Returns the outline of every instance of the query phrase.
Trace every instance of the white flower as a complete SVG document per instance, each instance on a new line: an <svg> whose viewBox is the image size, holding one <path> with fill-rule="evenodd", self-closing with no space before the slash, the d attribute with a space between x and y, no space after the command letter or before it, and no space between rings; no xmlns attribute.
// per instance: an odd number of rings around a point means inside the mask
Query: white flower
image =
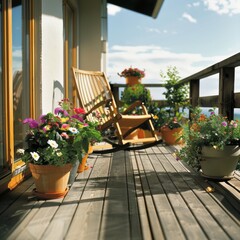
<svg viewBox="0 0 240 240"><path fill-rule="evenodd" d="M56 153L58 157L59 157L63 155L62 152L58 152Z"/></svg>
<svg viewBox="0 0 240 240"><path fill-rule="evenodd" d="M69 130L71 133L76 134L79 132L76 128L70 127Z"/></svg>
<svg viewBox="0 0 240 240"><path fill-rule="evenodd" d="M30 152L30 153L32 157L35 161L39 161L38 160L40 157L38 153L34 152Z"/></svg>
<svg viewBox="0 0 240 240"><path fill-rule="evenodd" d="M48 140L47 142L51 147L56 149L58 146L57 142L53 140Z"/></svg>
<svg viewBox="0 0 240 240"><path fill-rule="evenodd" d="M17 152L17 154L23 155L25 152L25 150L23 149L18 149Z"/></svg>

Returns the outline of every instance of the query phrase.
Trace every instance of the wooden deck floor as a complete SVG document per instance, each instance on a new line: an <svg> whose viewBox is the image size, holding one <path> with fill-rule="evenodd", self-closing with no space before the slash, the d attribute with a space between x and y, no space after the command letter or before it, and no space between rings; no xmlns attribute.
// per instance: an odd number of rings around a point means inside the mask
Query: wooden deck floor
<svg viewBox="0 0 240 240"><path fill-rule="evenodd" d="M13 191L0 196L0 239L18 239L22 240L49 239L53 240L66 239L72 240L117 239L125 240L130 239L174 239L202 239L240 239L240 218L239 179L233 179L231 183L219 183L207 181L200 176L189 171L180 161L176 161L171 148L160 145L146 150L126 152L123 151L106 155L91 155L88 161L92 168L78 175L70 190L64 199L60 199L44 201L32 197L33 184L31 178L24 182ZM210 193L205 190L209 186L214 187L215 191ZM232 194L227 191L232 190Z"/></svg>

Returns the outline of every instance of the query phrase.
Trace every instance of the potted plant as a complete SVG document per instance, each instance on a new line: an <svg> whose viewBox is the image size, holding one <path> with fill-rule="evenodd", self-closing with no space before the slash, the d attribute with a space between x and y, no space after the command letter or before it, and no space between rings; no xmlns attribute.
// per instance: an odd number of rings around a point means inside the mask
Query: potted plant
<svg viewBox="0 0 240 240"><path fill-rule="evenodd" d="M183 137L186 145L179 151L179 157L193 167L202 170L202 175L207 178L220 179L227 179L231 178L233 173L237 166L240 154L240 125L238 121L231 120L230 122L227 118L217 114L211 108L209 116L205 115L198 109L194 109L189 126L185 131Z"/></svg>
<svg viewBox="0 0 240 240"><path fill-rule="evenodd" d="M161 71L160 75L165 81L164 88L165 86L166 90L163 94L166 98L166 111L168 115L165 123L161 129L163 139L167 144L171 144L182 143L179 140L183 131L182 124L185 109L189 105L188 96L188 85L184 84L179 84L180 78L179 74L176 67L168 67L166 74Z"/></svg>
<svg viewBox="0 0 240 240"><path fill-rule="evenodd" d="M144 105L148 108L149 105L151 101L151 97L150 90L145 87L144 85L140 84L136 84L132 86L127 86L121 94L121 100L123 103L122 109L123 111L130 105L136 101L140 101L144 103ZM137 138L139 137L137 136L144 137L141 130L138 129L136 130L127 137L130 138ZM133 113L136 114L141 114L142 109L135 108ZM143 125L140 129L144 130L148 129L148 126ZM128 130L127 128L126 131Z"/></svg>
<svg viewBox="0 0 240 240"><path fill-rule="evenodd" d="M84 119L84 111L80 108L72 108L72 106L68 99L64 99L60 102L60 106L55 109L54 113L50 112L44 115L40 116L39 120L28 118L23 121L23 124L29 124L29 130L26 134L25 140L26 142L26 149L20 149L16 152L20 154L22 160L28 164L36 186L34 193L38 196L45 199L63 197L67 192L67 187L70 171L72 167L77 161L81 161L84 153L88 152L89 144L90 140L100 141L101 137L100 133L96 128L97 124L94 122L89 122Z"/></svg>
<svg viewBox="0 0 240 240"><path fill-rule="evenodd" d="M141 83L141 79L145 77L145 71L143 70L137 69L139 68L134 68L130 67L130 68L127 69L127 68L123 70L119 75L119 73L117 74L121 77L124 77L126 80L126 84L130 86L140 83Z"/></svg>
<svg viewBox="0 0 240 240"><path fill-rule="evenodd" d="M149 114L152 114L153 116L152 122L157 135L161 135L161 128L166 122L167 117L168 119L168 114L164 108L163 107L159 107L158 103L156 102L151 101L149 105L148 103L147 109Z"/></svg>

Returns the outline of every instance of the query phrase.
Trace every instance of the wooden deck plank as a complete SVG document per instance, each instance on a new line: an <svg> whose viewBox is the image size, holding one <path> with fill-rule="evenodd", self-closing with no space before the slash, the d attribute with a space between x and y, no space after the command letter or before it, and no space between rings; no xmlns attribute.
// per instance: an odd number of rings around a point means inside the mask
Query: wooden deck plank
<svg viewBox="0 0 240 240"><path fill-rule="evenodd" d="M180 225L185 236L190 239L196 238L201 239L207 239L204 233L200 227L196 219L188 205L186 203L184 196L183 197L184 192L190 192L189 186L188 188L183 181L181 182L181 178L180 176L171 165L167 165L168 169L166 169L170 174L159 174L158 176L164 190L167 195L169 201L174 213L175 213L178 221L179 227ZM151 162L151 166L148 167L152 168L155 167L156 171L164 171L164 165L160 166L162 161L161 159L159 162L158 156L153 153L151 149L147 150L149 158ZM176 182L179 184L177 188Z"/></svg>
<svg viewBox="0 0 240 240"><path fill-rule="evenodd" d="M196 181L188 181L188 185L194 190L194 192L204 206L204 207L210 214L214 219L210 222L210 218L203 217L202 224L205 224L207 228L205 228L206 233L212 238L216 238L221 237L227 239L231 238L235 239L239 234L240 230L239 225L236 221L236 219L233 219L229 211L225 210L230 208L234 211L230 204L226 203L223 207L223 201L219 201L217 196L220 196L218 192L208 193L205 189L210 185L202 177L195 175L197 174L192 174L192 179ZM167 156L172 162L176 162L175 158L171 154ZM181 165L177 164L176 167L181 168ZM206 225L206 218L209 223ZM198 212L196 216L199 216L199 212ZM182 175L184 178L186 176ZM210 229L208 228L212 225ZM214 232L211 230L214 229ZM195 187L199 186L199 188ZM215 198L213 197L215 194ZM188 201L189 204L189 198Z"/></svg>
<svg viewBox="0 0 240 240"><path fill-rule="evenodd" d="M1 196L0 203L0 214L2 213L10 207L13 203L19 199L23 193L32 186L33 182L32 178L28 178L28 179L20 184L18 188L17 188L7 193L9 194L4 194Z"/></svg>
<svg viewBox="0 0 240 240"><path fill-rule="evenodd" d="M30 220L28 224L21 233L17 236L16 240L29 239L41 239L41 238L48 226L55 214L60 205L63 200L64 199L51 199L53 200L44 201L43 203L31 220Z"/></svg>
<svg viewBox="0 0 240 240"><path fill-rule="evenodd" d="M125 152L126 166L126 174L127 178L128 196L129 208L130 234L130 238L134 240L141 240L142 238L141 229L140 218L138 208L137 195L135 189L135 177L136 171L134 171L133 166L132 156L134 155L127 151Z"/></svg>
<svg viewBox="0 0 240 240"><path fill-rule="evenodd" d="M152 239L152 235L150 226L148 218L148 214L146 208L143 191L142 187L141 182L139 171L137 165L137 161L135 155L131 154L131 159L133 170L134 175L135 187L136 194L138 206L139 216L139 220L141 225L142 239Z"/></svg>
<svg viewBox="0 0 240 240"><path fill-rule="evenodd" d="M92 170L90 167L89 169L80 174L82 178L77 177L75 181L72 185L70 190L60 206L54 217L48 226L42 238L45 239L60 239L67 234L68 229L72 221L73 215L74 215L80 199L83 193ZM88 157L88 163L93 166L96 160L96 157Z"/></svg>
<svg viewBox="0 0 240 240"><path fill-rule="evenodd" d="M240 231L240 206L238 185L240 181L237 176L233 181L220 183L206 180L180 161L176 161L172 153L173 147L159 145L145 150L133 151L122 151L112 154L90 156L88 163L94 167L79 174L65 198L56 200L39 201L35 198L31 198L33 186L31 178L12 191L0 196L0 240L31 239L64 239L68 240L81 239L91 240L100 239L122 240L161 239L238 239ZM216 190L210 193L205 190L210 186Z"/></svg>
<svg viewBox="0 0 240 240"><path fill-rule="evenodd" d="M24 223L26 227L27 226L27 222L26 225L24 220L25 220L34 207L35 209L36 201L29 201L29 197L33 196L32 195L32 191L34 187L33 183L29 188L26 189L25 186L20 188L16 191L19 192L19 189L23 190L23 191L19 198L18 196L16 201L12 202L12 203L0 216L0 239L7 239L12 232L16 229L21 228L19 229L23 229ZM3 196L7 198L8 195ZM12 194L10 194L11 196L12 198ZM13 239L15 238L10 238Z"/></svg>
<svg viewBox="0 0 240 240"><path fill-rule="evenodd" d="M152 233L152 239L161 238L159 239L164 238L164 237L161 225L159 221L158 216L156 212L154 202L151 195L150 188L148 181L147 172L145 172L145 170L141 160L142 160L141 157L143 157L143 161L146 161L146 163L150 160L145 158L147 157L142 154L144 154L144 150L140 155L139 153L136 155L138 167L144 196L145 200L146 207L150 224L151 231Z"/></svg>
<svg viewBox="0 0 240 240"><path fill-rule="evenodd" d="M105 197L105 191L106 185L108 178L108 172L111 156L107 155L100 158L98 157L93 167L93 171L92 171L85 188L74 215L68 232L65 238L71 240L78 239L98 239L99 235L100 223L101 225L102 210ZM82 181L82 174L79 174L77 181Z"/></svg>
<svg viewBox="0 0 240 240"><path fill-rule="evenodd" d="M129 214L128 197L126 176L125 155L124 151L120 151L113 154L113 158L109 173L109 178L107 183L106 196L104 204L102 222L99 239L130 239L130 229Z"/></svg>

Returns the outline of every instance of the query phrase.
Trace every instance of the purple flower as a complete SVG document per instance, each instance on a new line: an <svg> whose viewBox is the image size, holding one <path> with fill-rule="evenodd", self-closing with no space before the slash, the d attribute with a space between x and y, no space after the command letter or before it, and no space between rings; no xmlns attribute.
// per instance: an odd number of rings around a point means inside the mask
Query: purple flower
<svg viewBox="0 0 240 240"><path fill-rule="evenodd" d="M216 112L212 111L211 110L210 115L214 115L215 113Z"/></svg>
<svg viewBox="0 0 240 240"><path fill-rule="evenodd" d="M44 114L40 116L40 120L43 124L44 123L47 121L45 119L46 115Z"/></svg>
<svg viewBox="0 0 240 240"><path fill-rule="evenodd" d="M220 124L225 127L228 125L226 121L224 121Z"/></svg>
<svg viewBox="0 0 240 240"><path fill-rule="evenodd" d="M38 122L35 120L31 118L27 118L24 120L23 121L24 124L28 124L30 128L37 128L38 126Z"/></svg>
<svg viewBox="0 0 240 240"><path fill-rule="evenodd" d="M56 115L59 114L59 113L64 115L65 116L69 116L68 112L60 107L56 107L58 108L55 108L54 112Z"/></svg>
<svg viewBox="0 0 240 240"><path fill-rule="evenodd" d="M80 122L84 122L82 117L76 114L76 115L71 116L71 117L80 121Z"/></svg>

